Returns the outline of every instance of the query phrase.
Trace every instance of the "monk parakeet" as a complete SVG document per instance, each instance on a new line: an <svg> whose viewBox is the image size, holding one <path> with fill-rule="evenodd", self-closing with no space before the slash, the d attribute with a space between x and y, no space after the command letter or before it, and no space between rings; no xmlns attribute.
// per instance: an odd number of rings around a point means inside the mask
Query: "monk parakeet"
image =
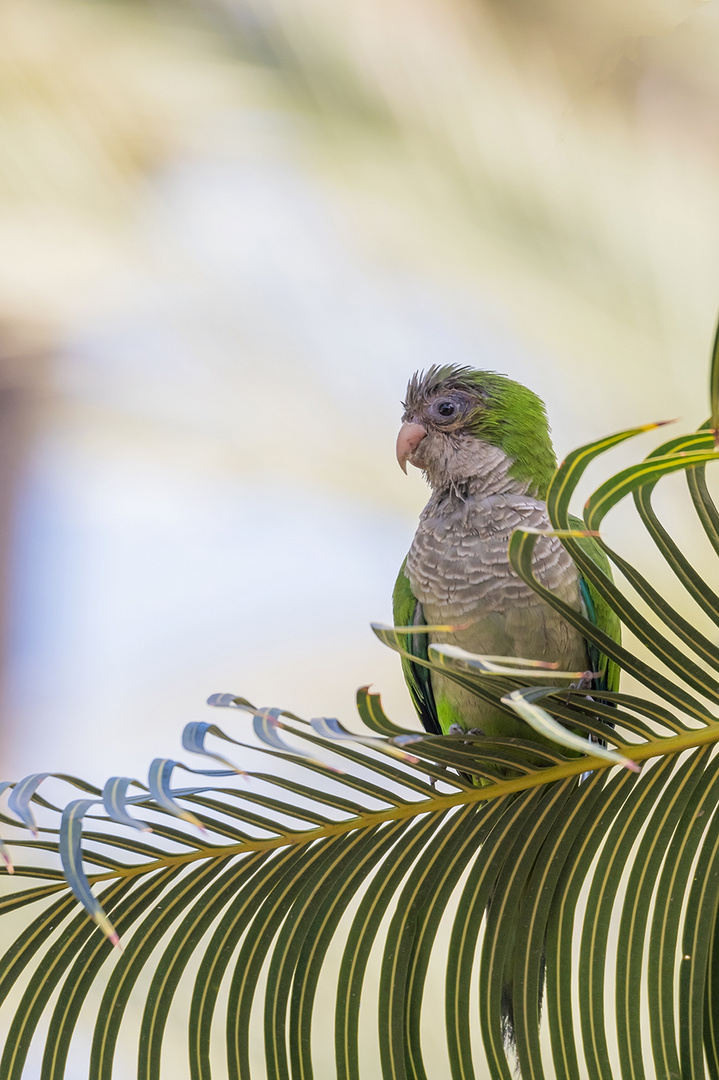
<svg viewBox="0 0 719 1080"><path fill-rule="evenodd" d="M428 643L448 642L478 654L511 656L556 662L563 671L602 671L601 677L585 686L617 690L619 671L512 571L507 552L511 531L519 527L551 529L544 498L556 464L544 404L531 390L501 374L456 366L434 366L425 373L416 373L409 382L396 457L404 471L408 462L423 471L432 491L393 592L394 623L399 626L467 624L465 629L407 636L409 652L426 659ZM526 723L477 698L439 673L403 659L405 678L424 729L437 734L476 729L495 737L529 737ZM540 537L535 547L533 569L537 579L618 641L619 619L580 575L571 557L556 537ZM581 546L608 573L607 557L590 537Z"/></svg>

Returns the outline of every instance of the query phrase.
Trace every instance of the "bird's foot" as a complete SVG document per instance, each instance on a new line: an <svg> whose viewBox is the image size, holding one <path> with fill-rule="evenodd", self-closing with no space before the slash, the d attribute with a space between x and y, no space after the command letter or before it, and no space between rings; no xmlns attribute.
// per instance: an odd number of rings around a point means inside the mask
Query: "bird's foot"
<svg viewBox="0 0 719 1080"><path fill-rule="evenodd" d="M460 724L454 722L448 729L447 735L461 735L484 736L485 732L481 729L477 728L467 729L463 728Z"/></svg>
<svg viewBox="0 0 719 1080"><path fill-rule="evenodd" d="M590 671L586 671L578 681L569 685L568 689L573 690L585 691L591 689L594 677L594 673Z"/></svg>

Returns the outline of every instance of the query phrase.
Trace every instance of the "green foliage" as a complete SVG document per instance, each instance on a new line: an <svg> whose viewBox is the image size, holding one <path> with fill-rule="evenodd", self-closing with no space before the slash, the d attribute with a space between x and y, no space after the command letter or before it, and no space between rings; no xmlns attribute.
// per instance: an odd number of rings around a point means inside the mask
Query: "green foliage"
<svg viewBox="0 0 719 1080"><path fill-rule="evenodd" d="M357 1080L370 1074L378 1053L383 1078L512 1079L517 1061L524 1080L672 1076L719 1078L717 905L719 901L719 798L718 647L619 554L599 543L633 593L613 582L572 529L568 502L589 461L644 428L615 435L572 453L555 474L546 493L551 520L594 591L645 649L639 656L541 588L531 573L535 534L515 532L509 548L514 568L612 661L646 687L647 695L536 686L539 670L430 647L421 661L510 712L518 697L532 723L565 726L617 751L612 761L597 755L588 741L581 757L534 738L497 740L406 732L384 715L378 696L358 691L361 734L327 718L306 722L281 710L260 710L233 695L214 695L209 704L230 709L233 725L188 724L182 744L213 767L194 769L170 759L152 762L146 784L114 776L102 792L74 778L39 775L0 787L10 798L1 818L7 859L0 912L15 935L0 968L0 1019L7 1014L0 1078L32 1077L32 1040L42 1044L41 1080L80 1075L109 1080L122 1040L133 1040L141 1080L158 1080L173 1004L187 984L186 1053L192 1080L256 1077ZM710 422L695 434L674 439L602 484L585 506L585 527L596 531L610 507L631 493L643 524L690 597L719 626L719 599L679 550L651 506L652 489L664 474L684 470L701 526L719 551L719 515L704 480L705 463L717 459ZM411 633L377 626L379 637L406 657ZM508 981L512 987L514 1044L507 1045L502 1003ZM264 1062L259 1062L247 1032L264 1027ZM428 1039L428 1023L436 1029L444 997L444 1042ZM64 808L49 800L66 788L76 789ZM719 391L716 358L712 370L712 416ZM639 774L614 764L619 758L643 764ZM87 1023L93 1026L88 1062L82 1058ZM141 1004L140 1031L132 1029L131 1010ZM329 1072L330 1024L334 1025L334 1068ZM614 986L614 1009L607 1009L607 988ZM180 787L180 768L193 778Z"/></svg>

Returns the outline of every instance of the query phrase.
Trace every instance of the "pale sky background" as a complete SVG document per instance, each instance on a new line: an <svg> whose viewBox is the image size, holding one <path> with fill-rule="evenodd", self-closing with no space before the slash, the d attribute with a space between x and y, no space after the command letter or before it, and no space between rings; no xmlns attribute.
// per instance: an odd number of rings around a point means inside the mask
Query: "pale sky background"
<svg viewBox="0 0 719 1080"><path fill-rule="evenodd" d="M547 402L558 452L634 423L680 415L685 429L705 419L707 363L719 295L719 159L711 106L719 89L705 41L719 37L718 4L589 5L584 28L562 4L541 4L542 16L436 0L420 7L351 0L342 19L322 0L190 7L9 0L0 19L5 76L5 179L0 201L0 306L14 326L40 329L51 342L50 361L14 513L9 643L2 708L6 776L44 770L75 772L97 782L115 771L142 776L152 756L178 754L182 724L209 716L203 701L214 691L234 691L260 704L352 720L355 687L372 682L397 722L412 722L412 712L394 655L374 640L368 623L389 620L391 587L427 493L419 474L404 478L393 459L401 396L413 370L449 360L499 370L531 385ZM626 514L612 528L631 554L637 542ZM677 483L666 507L683 529L686 509ZM577 40L587 49L584 68L567 61ZM616 465L650 449L648 441L612 459Z"/></svg>

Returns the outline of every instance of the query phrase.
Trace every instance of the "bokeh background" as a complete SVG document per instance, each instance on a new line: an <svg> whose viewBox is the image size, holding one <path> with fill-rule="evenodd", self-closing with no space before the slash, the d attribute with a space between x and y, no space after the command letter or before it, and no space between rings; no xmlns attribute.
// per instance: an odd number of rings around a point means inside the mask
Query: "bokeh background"
<svg viewBox="0 0 719 1080"><path fill-rule="evenodd" d="M719 294L719 1L680 0L126 0L3 0L0 10L0 453L2 643L0 745L4 776L63 769L99 782L115 771L141 776L153 755L176 755L183 722L204 717L207 694L227 690L304 714L352 716L355 687L372 682L398 722L412 718L395 659L370 633L369 620L389 620L392 583L426 494L420 475L404 478L394 462L394 441L406 379L416 368L451 361L494 368L527 382L547 400L559 453L620 427L678 415L687 428L705 419L707 366ZM660 503L682 539L689 513L678 479ZM606 529L631 555L640 543L622 511Z"/></svg>

